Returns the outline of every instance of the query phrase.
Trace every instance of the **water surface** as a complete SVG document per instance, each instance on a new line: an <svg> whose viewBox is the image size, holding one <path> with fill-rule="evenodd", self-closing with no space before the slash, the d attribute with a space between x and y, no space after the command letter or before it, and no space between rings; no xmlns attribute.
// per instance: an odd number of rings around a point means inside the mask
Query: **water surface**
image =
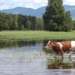
<svg viewBox="0 0 75 75"><path fill-rule="evenodd" d="M68 57L68 54L65 54L65 58L63 59L62 60L60 56L56 57L58 58L56 59L53 57L54 55L50 53L46 53L43 49L44 42L43 44L43 42L41 43L36 43L35 41L31 42L22 41L20 42L10 42L6 43L4 42L2 43L1 41L0 46L0 75L64 75L62 74L67 75L75 75L75 58L71 58L71 61Z"/></svg>

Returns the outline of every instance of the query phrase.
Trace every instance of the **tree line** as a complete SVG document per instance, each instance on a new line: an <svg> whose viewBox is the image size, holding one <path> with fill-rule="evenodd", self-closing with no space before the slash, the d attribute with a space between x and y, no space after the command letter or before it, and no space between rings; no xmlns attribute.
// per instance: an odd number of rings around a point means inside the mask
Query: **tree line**
<svg viewBox="0 0 75 75"><path fill-rule="evenodd" d="M43 19L39 18L37 18L34 16L30 16L18 14L19 15L15 14L12 14L0 13L0 30L43 30L44 26L43 25Z"/></svg>

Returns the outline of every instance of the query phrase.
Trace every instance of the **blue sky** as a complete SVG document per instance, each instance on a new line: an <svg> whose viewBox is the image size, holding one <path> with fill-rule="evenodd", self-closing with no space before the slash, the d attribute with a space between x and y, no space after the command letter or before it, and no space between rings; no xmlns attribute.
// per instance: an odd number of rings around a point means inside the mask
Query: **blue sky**
<svg viewBox="0 0 75 75"><path fill-rule="evenodd" d="M0 0L0 10L5 9L9 9L17 7L23 7L32 8L36 9L40 7L48 5L47 4L47 0ZM66 5L75 5L75 0L63 0L63 4Z"/></svg>

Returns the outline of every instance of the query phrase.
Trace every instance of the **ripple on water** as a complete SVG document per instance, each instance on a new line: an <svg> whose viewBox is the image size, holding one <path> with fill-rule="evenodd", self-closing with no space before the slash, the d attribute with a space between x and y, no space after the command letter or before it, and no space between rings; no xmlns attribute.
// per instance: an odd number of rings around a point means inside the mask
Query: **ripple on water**
<svg viewBox="0 0 75 75"><path fill-rule="evenodd" d="M31 46L16 47L9 48L5 48L0 50L0 61L1 59L0 64L0 75L75 75L75 70L73 68L75 67L68 69L61 69L63 68L59 69L49 69L48 66L56 66L60 67L58 66L60 63L64 63L71 62L68 58L66 61L66 57L62 62L61 58L57 59L54 59L52 54L51 56L50 54L48 55L42 50L42 46L44 45L40 44L37 44L39 45ZM71 64L74 62L73 60ZM59 64L58 62L59 60Z"/></svg>

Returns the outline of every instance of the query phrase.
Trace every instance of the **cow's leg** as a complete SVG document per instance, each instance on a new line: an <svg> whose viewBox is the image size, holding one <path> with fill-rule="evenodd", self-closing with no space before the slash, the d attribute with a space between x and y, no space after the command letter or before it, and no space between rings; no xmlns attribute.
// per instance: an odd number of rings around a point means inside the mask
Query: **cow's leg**
<svg viewBox="0 0 75 75"><path fill-rule="evenodd" d="M72 54L69 55L69 58L71 58L71 55L75 54L75 50L73 50Z"/></svg>
<svg viewBox="0 0 75 75"><path fill-rule="evenodd" d="M62 56L62 60L63 58L63 51L58 53L55 52L54 54L54 58L56 58L56 55L59 54Z"/></svg>
<svg viewBox="0 0 75 75"><path fill-rule="evenodd" d="M70 56L74 54L74 53L73 51L69 56L70 59L72 57Z"/></svg>
<svg viewBox="0 0 75 75"><path fill-rule="evenodd" d="M54 58L56 58L56 51L54 54Z"/></svg>
<svg viewBox="0 0 75 75"><path fill-rule="evenodd" d="M62 57L63 60L63 51L60 52L60 53Z"/></svg>
<svg viewBox="0 0 75 75"><path fill-rule="evenodd" d="M71 56L73 53L69 55L69 58L71 58Z"/></svg>

